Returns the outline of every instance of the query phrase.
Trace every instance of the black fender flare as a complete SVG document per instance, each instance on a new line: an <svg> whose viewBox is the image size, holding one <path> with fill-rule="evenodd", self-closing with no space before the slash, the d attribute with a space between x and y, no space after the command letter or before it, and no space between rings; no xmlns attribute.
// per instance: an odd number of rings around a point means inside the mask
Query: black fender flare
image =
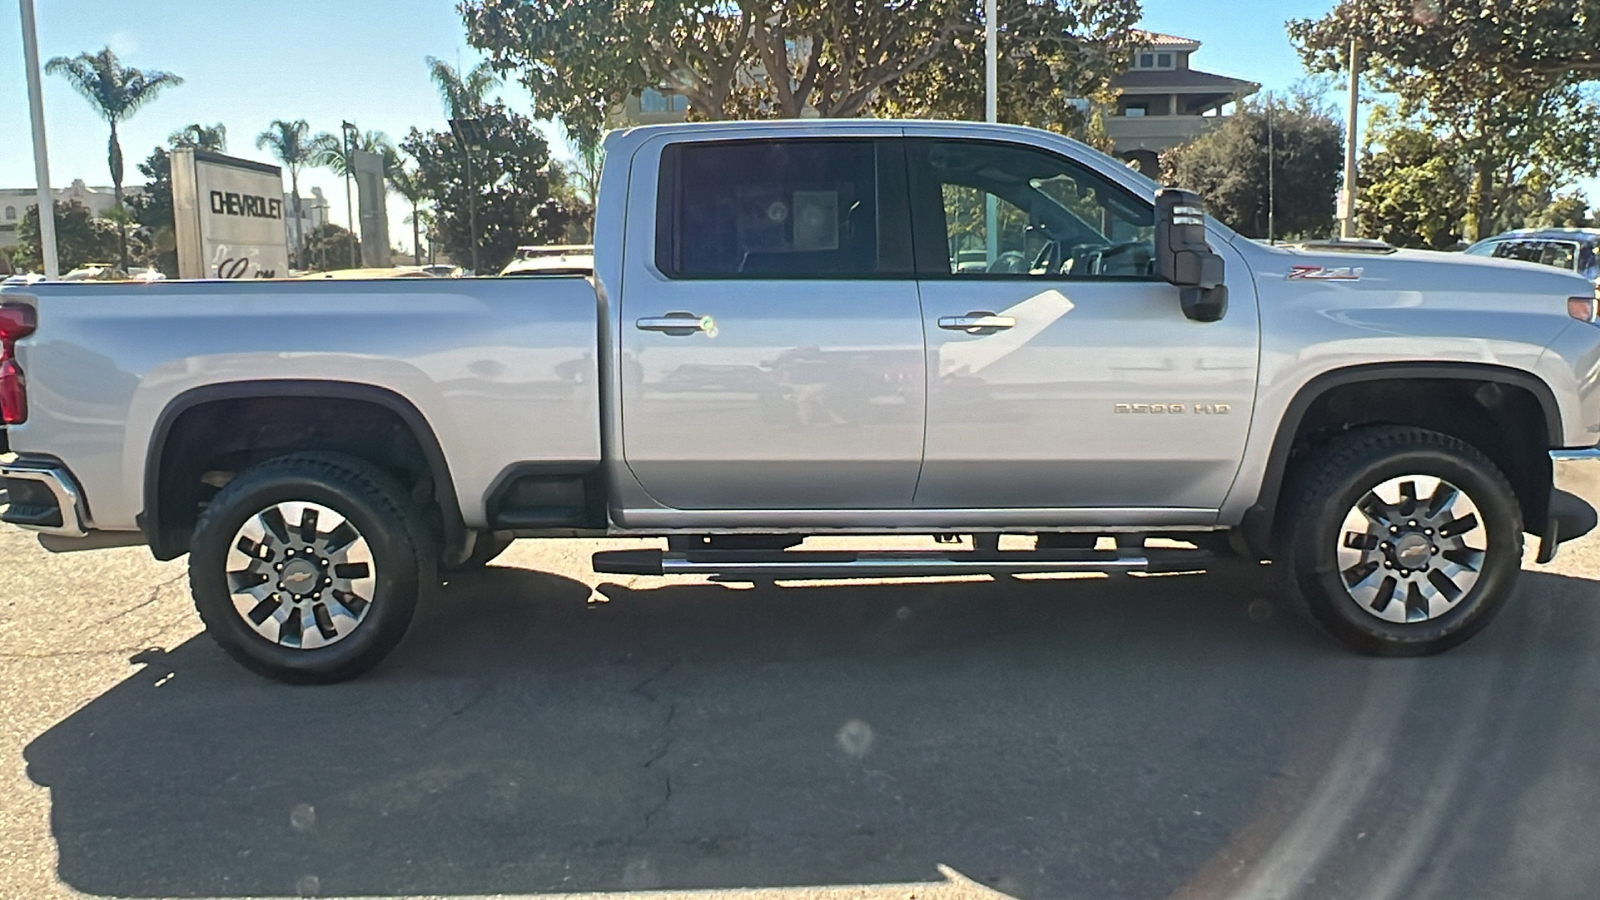
<svg viewBox="0 0 1600 900"><path fill-rule="evenodd" d="M183 392L171 400L157 418L149 440L144 465L143 508L136 521L157 559L174 559L188 550L163 529L160 490L162 461L173 426L188 410L210 402L260 398L342 399L374 404L394 413L410 431L421 450L433 478L434 496L440 510L446 556L466 544L466 529L452 477L440 443L429 422L409 400L391 390L368 384L318 379L265 379L208 384Z"/></svg>
<svg viewBox="0 0 1600 900"><path fill-rule="evenodd" d="M1541 378L1526 371L1496 364L1456 362L1397 362L1358 365L1335 369L1319 374L1303 385L1288 405L1276 431L1259 492L1253 505L1245 511L1239 527L1240 535L1251 552L1263 559L1270 557L1275 520L1290 454L1305 414L1320 397L1337 388L1362 382L1411 379L1482 381L1497 383L1526 390L1539 402L1545 418L1549 447L1561 447L1564 437L1560 410L1553 391Z"/></svg>

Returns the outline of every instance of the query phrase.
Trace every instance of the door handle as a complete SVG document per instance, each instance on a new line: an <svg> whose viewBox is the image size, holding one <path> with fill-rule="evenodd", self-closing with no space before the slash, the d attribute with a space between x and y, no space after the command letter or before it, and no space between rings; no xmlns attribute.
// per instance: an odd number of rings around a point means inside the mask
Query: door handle
<svg viewBox="0 0 1600 900"><path fill-rule="evenodd" d="M942 329L960 331L964 331L970 334L989 334L1015 327L1016 321L1014 317L1000 315L986 311L972 311L963 316L944 317L938 318L938 326Z"/></svg>
<svg viewBox="0 0 1600 900"><path fill-rule="evenodd" d="M658 317L644 317L636 320L636 326L639 330L660 332L670 336L683 336L710 332L715 326L711 316L700 316L690 312L674 311Z"/></svg>

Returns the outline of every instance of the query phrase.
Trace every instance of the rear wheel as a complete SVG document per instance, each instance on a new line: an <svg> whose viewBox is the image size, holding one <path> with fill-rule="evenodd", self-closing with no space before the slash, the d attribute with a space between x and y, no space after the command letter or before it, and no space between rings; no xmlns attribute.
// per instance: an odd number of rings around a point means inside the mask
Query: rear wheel
<svg viewBox="0 0 1600 900"><path fill-rule="evenodd" d="M1520 508L1513 489L1495 465L1480 452L1453 437L1417 428L1381 427L1355 431L1328 444L1301 465L1286 520L1290 530L1283 555L1290 580L1312 617L1335 638L1361 652L1377 655L1410 656L1440 652L1460 644L1484 628L1509 597L1521 565L1523 537Z"/></svg>
<svg viewBox="0 0 1600 900"><path fill-rule="evenodd" d="M430 571L426 530L401 487L382 471L361 460L332 454L300 453L273 459L239 474L212 501L198 522L191 548L189 575L196 608L214 640L241 664L263 675L288 682L331 682L358 676L382 660L402 638L415 610L422 572Z"/></svg>

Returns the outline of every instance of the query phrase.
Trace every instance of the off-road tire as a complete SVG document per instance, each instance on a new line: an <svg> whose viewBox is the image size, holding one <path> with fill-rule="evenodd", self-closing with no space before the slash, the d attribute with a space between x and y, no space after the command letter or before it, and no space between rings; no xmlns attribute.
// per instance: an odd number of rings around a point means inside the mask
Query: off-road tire
<svg viewBox="0 0 1600 900"><path fill-rule="evenodd" d="M391 477L370 463L340 454L303 452L270 459L238 474L209 504L197 523L191 544L189 574L194 605L212 638L240 664L266 677L290 683L330 683L358 676L378 664L403 638L415 611L421 583L434 577L436 551L420 514L407 499L407 492ZM307 649L276 643L259 633L236 606L227 566L245 523L276 504L297 502L314 503L338 513L353 526L369 549L373 571L363 614L347 634L325 645Z"/></svg>
<svg viewBox="0 0 1600 900"><path fill-rule="evenodd" d="M1285 570L1287 585L1309 615L1331 636L1360 653L1379 656L1417 656L1443 652L1464 642L1486 627L1511 595L1522 563L1523 523L1517 496L1505 476L1483 453L1454 437L1415 427L1378 426L1354 430L1323 445L1294 467L1280 520L1283 538L1275 555ZM1452 484L1474 504L1487 537L1473 583L1448 610L1432 618L1400 622L1387 621L1358 603L1338 560L1342 541L1362 542L1345 533L1346 517L1376 487L1408 475L1437 478Z"/></svg>

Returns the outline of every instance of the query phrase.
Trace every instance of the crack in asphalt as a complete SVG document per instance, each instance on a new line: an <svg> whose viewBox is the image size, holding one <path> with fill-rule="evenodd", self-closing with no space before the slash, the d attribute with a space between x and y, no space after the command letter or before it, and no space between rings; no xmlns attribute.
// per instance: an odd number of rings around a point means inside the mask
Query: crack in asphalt
<svg viewBox="0 0 1600 900"><path fill-rule="evenodd" d="M660 771L663 781L663 790L659 800L644 812L642 825L626 839L625 844L629 845L650 829L655 819L669 804L673 795L672 774L664 767L653 769L654 765L664 758L673 748L677 739L672 731L678 707L677 701L667 701L665 714L657 728L663 735L663 739L641 766L646 770ZM649 689L650 685L672 671L681 661L674 660L628 689L627 693L641 697L651 703L660 702L657 694Z"/></svg>
<svg viewBox="0 0 1600 900"><path fill-rule="evenodd" d="M176 576L155 586L150 592L147 598L104 619L86 625L79 629L79 633L110 624L154 603L159 597L162 590L173 585L187 577L187 572Z"/></svg>
<svg viewBox="0 0 1600 900"><path fill-rule="evenodd" d="M627 693L639 695L652 703L658 699L655 694L648 690L648 686L667 674L679 664L680 660L674 660L628 689Z"/></svg>

